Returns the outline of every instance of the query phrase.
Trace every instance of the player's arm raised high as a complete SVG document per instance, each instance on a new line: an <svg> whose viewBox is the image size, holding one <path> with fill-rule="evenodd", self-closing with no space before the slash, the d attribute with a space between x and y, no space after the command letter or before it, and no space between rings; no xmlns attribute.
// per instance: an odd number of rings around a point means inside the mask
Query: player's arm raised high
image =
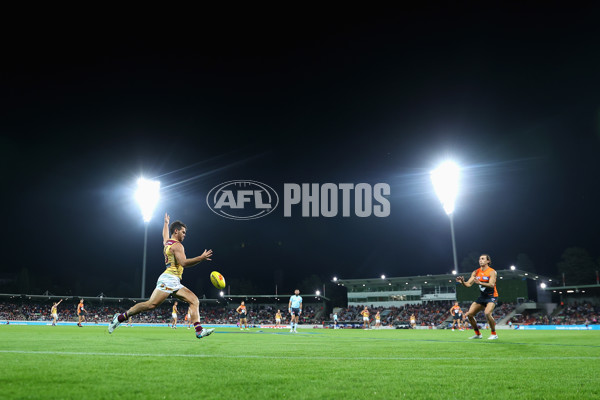
<svg viewBox="0 0 600 400"><path fill-rule="evenodd" d="M163 229L162 233L163 239L163 245L167 245L166 244L169 239L169 228L170 218L168 214L166 213L165 213Z"/></svg>
<svg viewBox="0 0 600 400"><path fill-rule="evenodd" d="M203 254L199 256L193 258L187 259L184 250L182 243L176 243L172 245L171 249L178 263L184 268L189 267L196 265L201 262L207 260L211 260L212 254L212 250L204 250Z"/></svg>

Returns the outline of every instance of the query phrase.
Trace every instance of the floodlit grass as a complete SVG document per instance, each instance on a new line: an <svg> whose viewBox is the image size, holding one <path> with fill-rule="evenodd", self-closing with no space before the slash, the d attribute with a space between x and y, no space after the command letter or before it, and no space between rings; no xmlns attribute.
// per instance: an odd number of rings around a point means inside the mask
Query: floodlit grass
<svg viewBox="0 0 600 400"><path fill-rule="evenodd" d="M245 333L235 329L218 329L212 336L199 340L188 329L121 327L109 336L105 327L4 326L0 327L0 399L173 399L192 398L201 400L214 399L420 399L490 398L495 399L583 399L600 398L600 331L499 331L500 340L486 341L489 331L484 332L484 340L467 340L474 333L443 330L302 330L297 335L285 330L255 329Z"/></svg>

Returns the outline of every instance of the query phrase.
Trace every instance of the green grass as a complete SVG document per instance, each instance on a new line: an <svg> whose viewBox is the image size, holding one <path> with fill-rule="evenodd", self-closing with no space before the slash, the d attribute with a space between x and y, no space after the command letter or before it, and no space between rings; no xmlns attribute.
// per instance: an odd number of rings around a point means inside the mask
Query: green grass
<svg viewBox="0 0 600 400"><path fill-rule="evenodd" d="M525 399L583 399L600 398L600 331L499 331L500 340L486 341L489 331L484 332L484 340L473 341L466 339L473 333L442 330L335 330L305 330L293 335L286 330L257 329L247 332L231 329L219 329L210 337L198 341L188 329L121 327L112 335L107 335L105 327L0 326L0 398L13 399L199 399L454 399L458 398Z"/></svg>

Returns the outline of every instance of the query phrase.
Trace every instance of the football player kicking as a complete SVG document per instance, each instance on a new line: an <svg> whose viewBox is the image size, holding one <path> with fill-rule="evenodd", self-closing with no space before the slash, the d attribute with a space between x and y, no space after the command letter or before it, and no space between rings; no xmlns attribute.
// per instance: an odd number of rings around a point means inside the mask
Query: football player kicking
<svg viewBox="0 0 600 400"><path fill-rule="evenodd" d="M188 259L185 254L184 248L181 242L185 239L187 228L185 224L180 221L176 221L169 225L170 217L165 213L163 229L163 240L166 270L159 276L156 287L149 300L135 305L125 313L115 314L107 332L112 333L119 325L130 317L149 310L153 310L167 299L171 294L178 299L185 301L190 305L191 320L195 330L196 337L200 339L213 333L214 329L204 329L199 322L199 301L197 296L180 282L184 268L191 267L205 260L211 260L212 250L205 250L202 255Z"/></svg>

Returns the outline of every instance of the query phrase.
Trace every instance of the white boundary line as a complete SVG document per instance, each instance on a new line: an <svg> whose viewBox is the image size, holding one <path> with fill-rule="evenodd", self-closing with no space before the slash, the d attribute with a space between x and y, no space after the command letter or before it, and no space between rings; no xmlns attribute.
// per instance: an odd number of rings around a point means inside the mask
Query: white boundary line
<svg viewBox="0 0 600 400"><path fill-rule="evenodd" d="M46 355L87 356L133 357L165 357L208 358L249 359L285 359L328 360L377 360L420 361L424 360L428 361L443 360L457 360L457 357L346 357L324 356L275 356L253 355L230 355L208 354L175 354L129 353L85 352L34 351L18 350L0 350L0 354ZM549 357L524 357L510 358L511 361L530 360L600 360L600 356L596 357L590 356L579 356L569 357L551 356ZM507 357L485 357L486 360L507 360ZM481 357L462 357L459 359L474 360L481 360Z"/></svg>

